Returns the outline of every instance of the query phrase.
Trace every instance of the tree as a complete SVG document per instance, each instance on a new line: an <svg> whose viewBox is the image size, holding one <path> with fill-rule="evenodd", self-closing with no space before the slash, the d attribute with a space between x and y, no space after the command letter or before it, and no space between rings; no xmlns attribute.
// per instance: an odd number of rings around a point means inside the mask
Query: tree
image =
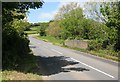
<svg viewBox="0 0 120 82"><path fill-rule="evenodd" d="M106 21L106 17L104 17L100 10L101 5L104 5L104 2L86 2L84 5L84 13L86 17L87 18L88 18L92 19L96 21L105 23Z"/></svg>
<svg viewBox="0 0 120 82"><path fill-rule="evenodd" d="M64 15L77 8L81 6L77 3L73 2L70 3L66 4L68 5L63 5L58 11L54 18L54 20L60 20L64 19Z"/></svg>
<svg viewBox="0 0 120 82"><path fill-rule="evenodd" d="M46 36L46 30L48 27L48 23L47 22L45 23L40 23L40 27L38 28L40 28L39 32L40 36Z"/></svg>
<svg viewBox="0 0 120 82"><path fill-rule="evenodd" d="M105 22L106 24L111 30L109 35L111 35L109 37L112 44L114 44L116 52L117 51L119 51L120 49L120 42L119 44L120 40L120 35L119 37L120 31L120 1L116 2L107 3L107 2L103 4L105 5L101 5L101 12L103 15L103 16L107 18L107 21Z"/></svg>
<svg viewBox="0 0 120 82"><path fill-rule="evenodd" d="M69 5L72 3L68 4L65 6L63 6L62 11L64 11L63 9L67 10L68 11L68 12L67 12L62 15L63 16L63 20L62 18L60 22L60 27L62 28L61 33L60 32L62 38L65 39L87 39L92 40L90 39L94 40L99 39L103 39L104 42L105 38L104 37L108 38L107 37L107 32L108 28L103 24L99 22L94 21L96 20L86 18L83 14L83 11L81 7L79 6L75 7L77 8L70 8L68 7L72 7ZM69 9L70 9L70 11L68 10ZM68 8L68 9L65 9L67 8Z"/></svg>
<svg viewBox="0 0 120 82"><path fill-rule="evenodd" d="M60 33L61 31L60 24L59 26L60 21L53 21L51 22L50 20L49 26L46 30L47 35L49 35L55 37L60 37Z"/></svg>
<svg viewBox="0 0 120 82"><path fill-rule="evenodd" d="M23 20L14 19L12 23L12 27L14 27L19 34L20 34L24 33L24 29L25 30L31 25L27 22L26 22Z"/></svg>
<svg viewBox="0 0 120 82"><path fill-rule="evenodd" d="M27 12L29 8L34 8L32 9L40 8L42 6L43 2L21 2L23 3L19 2L3 2L2 5L2 59L3 59L2 63L3 67L2 66L3 71L5 69L9 69L11 68L16 69L20 68L24 64L26 59L28 59L32 61L30 58L33 57L29 54L30 50L29 48L28 44L29 46L29 41L26 36L23 35L25 34L20 34L20 30L18 30L18 28L21 29L22 25L21 26L17 26L21 24L19 23L24 23L18 19L24 19L25 15L26 17L26 12ZM18 22L15 20L19 20ZM21 60L22 58L22 62Z"/></svg>
<svg viewBox="0 0 120 82"><path fill-rule="evenodd" d="M94 2L91 3L91 2L86 3L84 7L85 7L84 13L85 12L87 14L88 14L90 15L86 17L89 18L96 20L94 21L99 21L104 23L108 28L105 30L107 30L107 34L108 38L106 38L107 43L108 41L109 46L114 45L114 49L117 51L119 51L120 49L120 43L119 45L120 39L119 35L120 33L120 24L119 26L120 22L119 20L120 18L120 13L119 15L120 10L120 6L118 5L120 5L120 1L116 2L99 2L101 3L96 2L92 3Z"/></svg>
<svg viewBox="0 0 120 82"><path fill-rule="evenodd" d="M61 33L61 37L64 39L66 39L70 37L75 38L78 34L79 36L79 32L78 31L80 30L78 30L80 26L78 24L79 20L82 20L84 16L83 13L82 9L78 3L71 2L73 3L70 3L66 5L65 5L59 9L58 14L56 15L58 18L55 17L55 20L59 20L60 22L60 26L62 29Z"/></svg>

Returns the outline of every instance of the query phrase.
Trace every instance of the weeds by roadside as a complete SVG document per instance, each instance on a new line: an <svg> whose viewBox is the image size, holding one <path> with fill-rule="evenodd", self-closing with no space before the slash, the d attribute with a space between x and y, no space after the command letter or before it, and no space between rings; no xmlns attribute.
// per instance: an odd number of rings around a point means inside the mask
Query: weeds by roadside
<svg viewBox="0 0 120 82"><path fill-rule="evenodd" d="M2 77L3 75L2 80L42 80L41 76L37 75L38 74L28 73L24 73L16 71L10 71L6 70L2 72Z"/></svg>
<svg viewBox="0 0 120 82"><path fill-rule="evenodd" d="M46 42L51 42L52 44L64 47L72 49L79 51L86 52L86 53L90 53L92 55L98 56L104 58L116 61L120 61L120 59L117 57L113 55L116 54L117 56L119 53L120 52L116 53L118 52L113 52L109 50L89 50L85 49L75 48L69 47L64 45L64 40L57 39L51 36L34 36L34 38L42 40ZM112 55L109 54L114 54Z"/></svg>

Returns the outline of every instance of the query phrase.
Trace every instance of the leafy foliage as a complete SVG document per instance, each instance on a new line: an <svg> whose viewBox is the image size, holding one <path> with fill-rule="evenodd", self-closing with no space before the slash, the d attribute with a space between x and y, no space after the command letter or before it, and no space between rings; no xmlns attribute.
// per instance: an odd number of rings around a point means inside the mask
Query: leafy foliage
<svg viewBox="0 0 120 82"><path fill-rule="evenodd" d="M78 6L79 7L72 8L71 7L69 11L68 9L69 12L64 14L63 17L64 15L64 19L60 22L62 23L60 23L62 28L63 28L61 35L63 39L66 39L72 37L74 40L76 37L77 36L80 34L79 30L81 29L80 22L82 22L78 19L81 19L82 20L84 16L83 15L82 9ZM69 5L70 8L70 4L73 4L71 3L67 5L66 4L66 9ZM74 4L73 5L74 7Z"/></svg>
<svg viewBox="0 0 120 82"><path fill-rule="evenodd" d="M105 40L106 37L106 40L108 36L106 35L108 35L107 30L108 32L108 28L103 24L95 21L91 19L88 19L84 17L82 9L79 7L70 11L68 12L70 13L64 14L65 20L64 18L61 22L61 26L63 29L61 35L64 39L69 39L67 38L76 39L87 39L91 40L91 39L93 40L98 39L102 38L101 39Z"/></svg>
<svg viewBox="0 0 120 82"><path fill-rule="evenodd" d="M40 23L40 28L39 32L40 36L46 36L46 31L45 31L48 26L48 23Z"/></svg>
<svg viewBox="0 0 120 82"><path fill-rule="evenodd" d="M31 25L29 23L22 20L14 19L12 23L12 27L14 27L19 34L23 33L25 31L23 30L29 29L27 28Z"/></svg>
<svg viewBox="0 0 120 82"><path fill-rule="evenodd" d="M53 36L56 37L60 37L61 27L60 29L59 21L52 21L54 22L50 22L49 25L49 26L46 30L47 35Z"/></svg>
<svg viewBox="0 0 120 82"><path fill-rule="evenodd" d="M120 35L119 37L120 31L120 19L119 21L120 17L120 1L118 2L104 3L104 5L101 5L101 12L103 15L103 16L107 18L106 25L107 26L111 29L110 32L109 36L111 43L115 45L115 50L118 51L120 50L120 42L119 44L120 40Z"/></svg>
<svg viewBox="0 0 120 82"><path fill-rule="evenodd" d="M23 20L26 15L26 11L27 12L29 8L33 8L34 9L39 8L41 7L43 3L41 2L36 2L38 3L32 2L9 2L11 3L7 2L3 2L2 5L2 28L3 26L2 31L2 55L3 53L2 57L3 61L2 62L3 66L3 70L6 69L13 69L24 68L22 67L26 62L26 60L31 60L31 62L33 62L32 59L33 61L32 55L28 52L30 52L29 46L27 45L29 45L29 41L23 31L24 31L24 30L27 26L28 23L26 22L24 22L23 23L22 18ZM21 20L19 20L20 18ZM29 63L30 65L30 62Z"/></svg>
<svg viewBox="0 0 120 82"><path fill-rule="evenodd" d="M74 2L70 3L61 7L58 12L55 16L55 17L53 21L54 22L50 22L49 27L47 30L47 34L50 35L55 36L53 37L58 37L65 40L68 39L88 40L89 44L88 50L107 50L111 52L115 52L116 53L108 53L112 55L113 54L116 56L118 56L114 54L118 53L113 50L114 46L118 52L120 45L119 44L120 40L119 40L120 38L119 33L120 35L119 24L120 24L119 21L119 10L120 8L119 3L108 3L110 2L102 3L88 3L85 5L86 9L84 10L76 3L72 3ZM85 13L85 12L90 15L88 16L86 16Z"/></svg>

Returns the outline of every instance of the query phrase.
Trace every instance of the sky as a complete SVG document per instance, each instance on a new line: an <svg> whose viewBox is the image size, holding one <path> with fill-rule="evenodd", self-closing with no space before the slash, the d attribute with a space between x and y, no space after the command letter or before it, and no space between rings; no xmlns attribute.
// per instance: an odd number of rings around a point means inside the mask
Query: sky
<svg viewBox="0 0 120 82"><path fill-rule="evenodd" d="M29 9L29 13L27 17L28 22L33 23L44 22L48 22L54 18L54 16L62 5L68 4L68 2L45 2L42 7L42 8L37 9L33 10L35 9Z"/></svg>
<svg viewBox="0 0 120 82"><path fill-rule="evenodd" d="M27 17L28 22L32 23L45 22L49 22L50 20L54 19L54 15L56 14L60 7L62 7L64 5L70 3L68 2L73 2L73 0L44 0L45 3L43 4L42 8L37 9L33 10L35 9L29 9L29 13ZM103 0L74 0L74 2L79 2L81 7L84 8L83 5L85 4L82 2L87 2L91 1L95 2L95 1L99 2ZM111 0L113 1L115 0Z"/></svg>
<svg viewBox="0 0 120 82"><path fill-rule="evenodd" d="M48 22L48 21L53 19L54 16L57 11L59 4L59 2L47 2L43 4L42 8L37 9L33 10L35 9L30 9L29 12L28 18L28 22L32 23L41 22Z"/></svg>

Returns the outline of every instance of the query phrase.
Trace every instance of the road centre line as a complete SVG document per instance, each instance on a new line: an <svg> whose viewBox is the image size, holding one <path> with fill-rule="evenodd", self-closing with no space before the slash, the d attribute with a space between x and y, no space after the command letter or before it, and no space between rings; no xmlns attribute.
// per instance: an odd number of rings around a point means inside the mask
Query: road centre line
<svg viewBox="0 0 120 82"><path fill-rule="evenodd" d="M112 78L116 78L115 77L111 75L100 70L91 66L79 61L73 58L71 58L71 59L84 65L97 71L103 74Z"/></svg>
<svg viewBox="0 0 120 82"><path fill-rule="evenodd" d="M51 50L60 54L64 54L54 49L51 49Z"/></svg>

